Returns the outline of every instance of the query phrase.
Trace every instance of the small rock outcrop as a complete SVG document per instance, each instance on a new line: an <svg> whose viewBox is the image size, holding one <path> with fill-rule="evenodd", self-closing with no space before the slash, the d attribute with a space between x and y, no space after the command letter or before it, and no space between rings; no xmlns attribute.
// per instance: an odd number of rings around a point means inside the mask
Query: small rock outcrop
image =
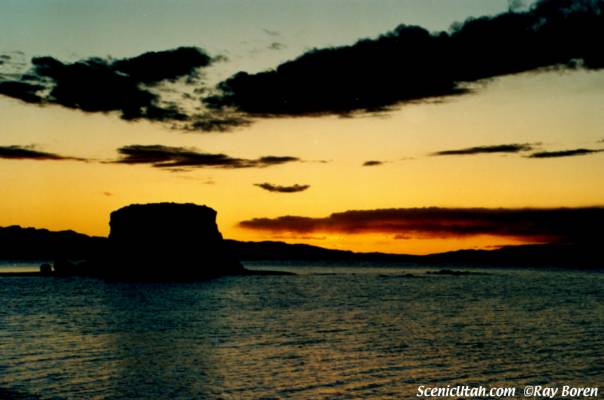
<svg viewBox="0 0 604 400"><path fill-rule="evenodd" d="M192 204L162 203L153 204L133 204L112 212L110 218L110 233L108 242L109 258L98 267L104 274L140 278L163 279L185 279L235 274L246 272L239 261L229 254L216 224L216 211L209 207Z"/></svg>
<svg viewBox="0 0 604 400"><path fill-rule="evenodd" d="M51 264L47 263L44 263L40 265L39 270L41 275L50 275L52 272L52 268Z"/></svg>

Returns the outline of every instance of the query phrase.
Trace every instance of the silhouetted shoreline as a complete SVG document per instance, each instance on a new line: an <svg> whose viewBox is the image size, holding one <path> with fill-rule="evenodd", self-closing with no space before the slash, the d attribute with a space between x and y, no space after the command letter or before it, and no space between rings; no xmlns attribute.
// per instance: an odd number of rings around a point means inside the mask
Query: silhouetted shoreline
<svg viewBox="0 0 604 400"><path fill-rule="evenodd" d="M161 278L133 276L128 277L120 276L114 276L83 274L75 274L71 275L59 274L53 272L49 273L45 273L38 271L24 271L0 272L0 277L53 277L58 278L73 277L102 278L108 280L131 281L147 281L151 282L170 281L179 282L177 281L208 280L228 276L286 276L297 275L293 272L279 271L257 270L243 269L245 270L237 274L221 275L208 275L203 277L177 278Z"/></svg>
<svg viewBox="0 0 604 400"><path fill-rule="evenodd" d="M465 267L560 268L597 270L604 269L604 258L601 251L592 244L549 244L509 246L491 250L463 250L427 255L413 255L378 253L357 253L349 251L327 249L316 246L269 241L259 242L245 242L223 239L216 224L216 211L208 207L192 204L157 203L129 205L113 212L110 221L111 232L108 238L89 236L71 231L52 232L45 229L25 228L14 226L0 228L0 260L54 260L53 266L43 264L41 272L0 272L0 276L90 276L114 279L173 280L187 280L204 279L228 275L272 275L284 273L271 271L252 271L243 267L240 260L268 264L302 265L310 263L328 265L376 265L385 264L412 267Z"/></svg>
<svg viewBox="0 0 604 400"><path fill-rule="evenodd" d="M367 253L328 249L304 244L291 244L275 241L247 242L225 239L226 250L234 257L244 262L275 264L305 265L309 263L344 264L396 264L412 266L449 266L486 267L490 266L528 268L551 267L579 269L604 269L604 258L599 250L591 246L569 245L529 245L511 246L490 250L463 250L425 255L410 255L373 252ZM84 260L104 253L109 239L102 237L93 237L71 231L54 232L43 229L12 227L0 228L0 260L21 262L59 259Z"/></svg>
<svg viewBox="0 0 604 400"><path fill-rule="evenodd" d="M11 227L0 229L0 244L7 254L0 254L0 259L17 256L21 259L27 259L33 256L37 259L44 258L55 261L41 263L39 272L0 272L0 276L81 277L90 277L125 281L191 281L212 279L223 276L286 275L291 273L274 271L252 271L244 268L238 258L231 253L216 224L216 211L209 207L188 203L153 203L149 204L132 204L112 212L110 216L110 234L108 238L89 237L72 231L54 232L29 228Z"/></svg>

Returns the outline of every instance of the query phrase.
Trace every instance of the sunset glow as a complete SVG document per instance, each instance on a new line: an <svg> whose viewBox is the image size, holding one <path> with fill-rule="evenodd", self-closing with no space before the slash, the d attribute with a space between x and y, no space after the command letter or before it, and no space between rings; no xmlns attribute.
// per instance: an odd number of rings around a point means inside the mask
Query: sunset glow
<svg viewBox="0 0 604 400"><path fill-rule="evenodd" d="M553 67L468 82L469 94L420 99L371 112L344 116L329 112L301 115L244 114L248 122L227 127L225 132L175 129L147 113L130 121L113 109L89 112L53 103L34 104L4 92L0 99L0 188L0 226L19 225L107 236L109 212L130 203L189 202L208 205L218 211L218 224L224 237L249 241L274 240L348 250L422 254L469 248L492 248L508 244L537 243L541 240L482 232L475 235L406 235L395 232L314 230L307 232L277 231L241 226L241 221L296 216L316 219L352 210L412 209L429 207L506 209L595 207L604 204L604 112L604 73L598 68L557 69ZM273 69L313 48L350 45L363 38L375 38L402 23L421 25L431 31L448 30L451 23L473 16L492 15L508 11L507 1L443 2L443 13L428 13L424 1L388 2L369 13L364 2L307 3L303 13L296 2L285 4L287 18L281 18L273 1L259 1L254 15L262 15L261 22L252 24L239 2L182 3L171 9L159 2L146 3L140 14L131 3L93 2L89 10L76 3L62 4L56 11L40 10L32 5L11 2L0 18L0 49L6 57L0 66L0 81L11 81L29 70L31 57L51 56L69 63L92 57L129 59L144 53L190 46L203 49L218 60L200 73L200 81L215 85L238 71L256 72ZM65 9L81 17L67 32L62 26ZM337 3L342 5L342 13L332 22L321 15ZM13 21L16 15L32 29L24 34ZM157 152L141 154L125 155L133 146ZM9 154L12 146L31 151L22 156ZM339 98L335 93L316 93L318 104L326 97ZM124 24L124 17L138 15L131 23ZM184 78L174 84L190 89ZM222 26L229 21L236 21L231 30ZM163 90L144 81L154 92ZM232 118L227 111L218 117ZM110 13L118 18L98 17Z"/></svg>

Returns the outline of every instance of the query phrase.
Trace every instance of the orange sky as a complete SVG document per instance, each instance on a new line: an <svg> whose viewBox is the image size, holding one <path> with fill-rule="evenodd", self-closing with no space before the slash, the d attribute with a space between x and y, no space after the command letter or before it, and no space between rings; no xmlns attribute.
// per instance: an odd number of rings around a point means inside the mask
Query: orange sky
<svg viewBox="0 0 604 400"><path fill-rule="evenodd" d="M88 114L55 106L38 107L0 96L0 146L33 145L40 150L94 160L88 163L75 161L0 160L0 227L14 224L59 230L70 229L93 235L107 235L109 212L127 204L165 201L203 203L217 210L219 227L225 237L244 240L278 240L307 243L331 248L404 253L427 253L466 248L483 248L520 242L491 236L439 239L394 240L391 234L371 234L287 236L239 228L238 222L258 217L274 218L285 215L320 217L348 210L437 206L446 207L572 207L604 204L604 153L576 157L531 160L519 154L434 157L429 154L442 150L513 143L533 143L548 150L603 147L604 72L575 72L528 73L496 79L479 87L475 94L448 99L441 103L404 105L385 115L350 118L328 117L279 118L259 120L250 126L223 133L183 133L149 122L125 122L113 114ZM250 159L268 155L296 156L305 161L263 168L237 169L201 168L183 172L172 172L145 165L123 165L102 162L117 160L117 148L134 144L195 148L200 151ZM254 185L265 182L281 185L311 185L301 193L271 193ZM361 166L366 160L381 160L383 165L371 167ZM272 54L263 62L274 64ZM354 35L354 24L346 27Z"/></svg>

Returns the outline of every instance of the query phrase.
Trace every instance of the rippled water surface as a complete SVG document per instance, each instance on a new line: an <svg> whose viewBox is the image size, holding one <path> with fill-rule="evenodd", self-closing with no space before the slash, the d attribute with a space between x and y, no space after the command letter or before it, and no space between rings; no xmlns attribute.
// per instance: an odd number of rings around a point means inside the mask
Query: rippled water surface
<svg viewBox="0 0 604 400"><path fill-rule="evenodd" d="M391 399L414 398L418 385L472 384L514 386L529 384L604 386L604 274L594 272L494 270L487 275L449 276L429 275L423 270L352 268L306 268L297 276L228 277L206 282L170 284L135 284L76 278L0 277L0 397L43 399ZM419 278L403 277L409 271Z"/></svg>

